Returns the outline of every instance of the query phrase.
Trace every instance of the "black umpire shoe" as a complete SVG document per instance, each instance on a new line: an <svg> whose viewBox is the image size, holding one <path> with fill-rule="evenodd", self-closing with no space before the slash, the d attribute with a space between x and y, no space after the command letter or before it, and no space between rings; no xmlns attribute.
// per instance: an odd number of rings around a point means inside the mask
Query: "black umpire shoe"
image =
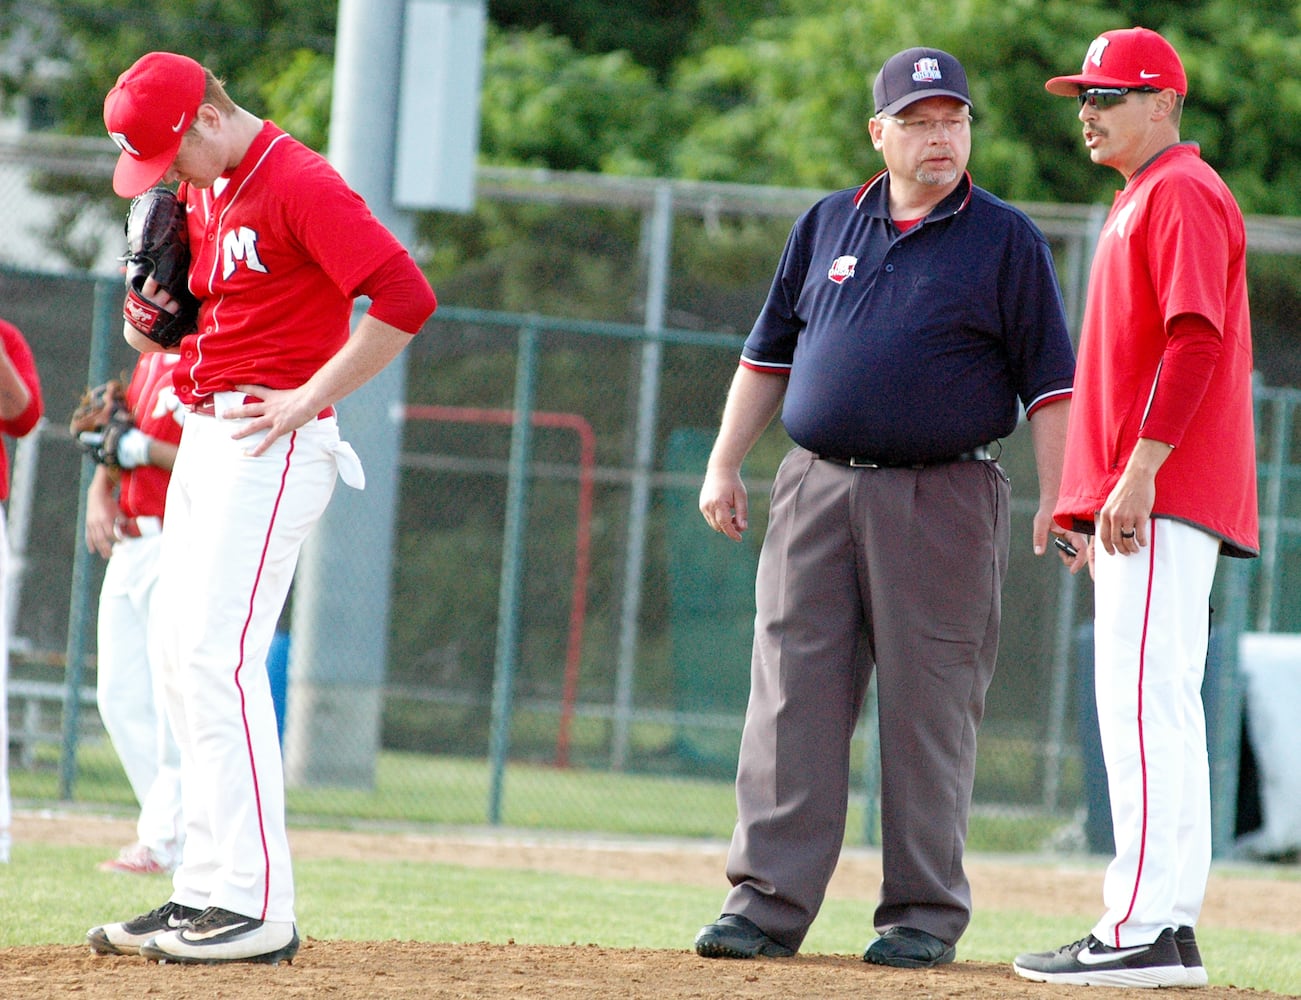
<svg viewBox="0 0 1301 1000"><path fill-rule="evenodd" d="M752 959L760 956L778 958L789 957L795 954L794 950L772 939L755 924L744 916L733 914L723 914L717 921L702 928L694 942L695 950L698 955L708 958Z"/></svg>
<svg viewBox="0 0 1301 1000"><path fill-rule="evenodd" d="M863 960L868 963L905 968L928 968L952 962L956 955L956 948L927 932L917 929L898 926L889 929L869 945L863 956Z"/></svg>

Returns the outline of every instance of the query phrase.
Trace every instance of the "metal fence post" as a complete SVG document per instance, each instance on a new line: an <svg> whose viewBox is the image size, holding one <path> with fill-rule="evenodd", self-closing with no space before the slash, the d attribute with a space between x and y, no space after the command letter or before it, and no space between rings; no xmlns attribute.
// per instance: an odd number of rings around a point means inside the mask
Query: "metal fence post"
<svg viewBox="0 0 1301 1000"><path fill-rule="evenodd" d="M657 335L663 331L666 306L673 211L673 193L670 184L661 184L656 188L649 232L649 265L645 322L648 338L642 349L638 403L638 417L624 576L611 755L611 768L622 771L627 763L633 707L633 692L650 498L650 479L654 466L654 447L663 345Z"/></svg>
<svg viewBox="0 0 1301 1000"><path fill-rule="evenodd" d="M500 580L494 678L491 711L489 824L500 824L505 766L509 751L509 740L512 717L513 685L518 655L520 624L520 597L525 562L524 546L529 490L528 472L531 459L532 429L536 375L536 352L537 330L531 326L520 330L502 563Z"/></svg>
<svg viewBox="0 0 1301 1000"><path fill-rule="evenodd" d="M1250 562L1242 559L1222 559L1213 593L1219 596L1214 601L1215 613L1208 666L1212 671L1204 687L1208 726L1207 741L1210 764L1212 852L1214 857L1225 857L1232 853L1235 838L1241 745L1243 695L1242 678L1238 664L1239 639L1246 626Z"/></svg>
<svg viewBox="0 0 1301 1000"><path fill-rule="evenodd" d="M60 799L66 801L72 798L76 777L76 764L80 719L80 692L84 673L85 633L90 617L90 553L81 541L84 537L86 500L95 464L87 457L81 464L77 526L75 534L71 590L66 648L66 667L59 788ZM94 285L94 306L88 375L88 385L97 385L107 380L111 362L110 339L112 330L121 313L122 289L117 281L99 280Z"/></svg>

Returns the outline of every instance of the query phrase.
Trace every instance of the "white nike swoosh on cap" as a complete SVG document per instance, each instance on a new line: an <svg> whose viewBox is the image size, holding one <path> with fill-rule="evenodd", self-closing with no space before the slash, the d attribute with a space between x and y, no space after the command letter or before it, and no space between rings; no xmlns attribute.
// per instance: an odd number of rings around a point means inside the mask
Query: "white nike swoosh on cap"
<svg viewBox="0 0 1301 1000"><path fill-rule="evenodd" d="M179 132L184 126L186 119L186 113L182 113L182 114L176 125L172 127L172 132Z"/></svg>
<svg viewBox="0 0 1301 1000"><path fill-rule="evenodd" d="M1103 953L1095 953L1088 949L1081 950L1077 956L1077 960L1084 965L1098 965L1120 960L1146 951L1150 946L1145 945L1126 949L1120 949Z"/></svg>
<svg viewBox="0 0 1301 1000"><path fill-rule="evenodd" d="M1152 79L1160 76L1160 73L1149 73L1145 71L1140 71L1139 76L1143 79Z"/></svg>

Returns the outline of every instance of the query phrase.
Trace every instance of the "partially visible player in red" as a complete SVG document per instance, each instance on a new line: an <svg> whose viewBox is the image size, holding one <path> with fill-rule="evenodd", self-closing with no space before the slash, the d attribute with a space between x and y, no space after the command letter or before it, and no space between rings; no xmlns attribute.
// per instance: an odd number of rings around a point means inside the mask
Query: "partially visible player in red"
<svg viewBox="0 0 1301 1000"><path fill-rule="evenodd" d="M130 419L110 434L80 434L97 464L87 495L85 530L87 548L108 560L99 598L96 684L98 710L140 806L135 841L99 867L103 870L131 874L172 873L179 861L184 835L179 753L166 720L159 674L152 662L147 640L150 611L157 589L165 499L186 409L178 403L171 381L177 355L151 351L140 356L126 391L125 403Z"/></svg>
<svg viewBox="0 0 1301 1000"><path fill-rule="evenodd" d="M359 460L340 434L334 404L377 374L402 351L436 307L432 289L404 248L324 159L275 126L233 103L213 74L188 57L154 51L125 71L104 102L105 126L121 149L113 190L129 198L160 182L176 184L189 213L190 290L201 301L197 331L181 341L174 383L177 396L189 409L168 495L158 602L153 615L170 721L181 752L187 842L169 900L149 914L91 929L87 936L94 950L168 961L274 963L292 959L298 949L292 868L284 820L284 782L273 701L264 665L302 543L329 501L337 476L358 489L364 484ZM349 336L354 298L365 295L372 305ZM126 339L141 351L158 346L128 324Z"/></svg>
<svg viewBox="0 0 1301 1000"><path fill-rule="evenodd" d="M15 438L25 436L35 428L43 413L43 403L37 370L31 350L18 328L0 319L0 433ZM8 862L10 853L11 802L8 775L8 725L7 720L8 638L7 623L0 630L0 863ZM5 535L5 518L0 515L0 621L7 619L8 587L8 547ZM4 445L0 442L0 501L8 499L9 471Z"/></svg>

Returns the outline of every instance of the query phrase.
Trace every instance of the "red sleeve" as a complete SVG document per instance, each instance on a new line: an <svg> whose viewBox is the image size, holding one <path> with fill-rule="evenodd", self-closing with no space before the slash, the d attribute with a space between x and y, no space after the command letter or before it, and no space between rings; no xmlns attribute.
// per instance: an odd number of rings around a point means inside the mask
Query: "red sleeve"
<svg viewBox="0 0 1301 1000"><path fill-rule="evenodd" d="M30 398L27 406L22 413L10 420L0 421L0 431L14 438L25 436L35 427L43 413L43 402L40 384L34 357L28 344L18 328L7 322L0 321L0 334L3 338L5 350L19 378L27 387Z"/></svg>
<svg viewBox="0 0 1301 1000"><path fill-rule="evenodd" d="M1220 332L1204 315L1185 313L1172 318L1168 330L1168 342L1162 358L1159 378L1139 436L1177 447L1204 396L1223 349L1223 340Z"/></svg>
<svg viewBox="0 0 1301 1000"><path fill-rule="evenodd" d="M356 290L373 300L368 314L405 332L415 334L434 311L438 303L433 290L406 250L393 255L363 280Z"/></svg>

